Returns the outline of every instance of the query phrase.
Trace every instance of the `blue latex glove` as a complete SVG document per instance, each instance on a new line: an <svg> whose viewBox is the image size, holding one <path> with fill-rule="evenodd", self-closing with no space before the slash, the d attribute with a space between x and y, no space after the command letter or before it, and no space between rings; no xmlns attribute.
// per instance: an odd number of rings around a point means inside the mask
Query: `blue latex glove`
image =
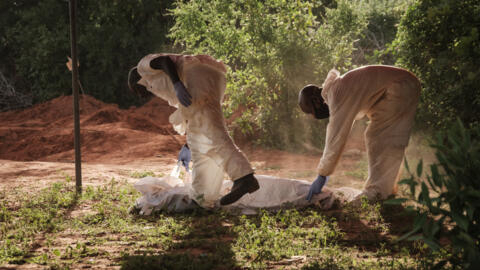
<svg viewBox="0 0 480 270"><path fill-rule="evenodd" d="M188 173L189 170L189 164L191 160L191 152L187 145L183 145L179 153L178 160L178 162L182 162L182 164L186 169Z"/></svg>
<svg viewBox="0 0 480 270"><path fill-rule="evenodd" d="M181 104L186 107L190 106L192 103L192 97L187 90L184 85L181 81L179 81L174 84L174 87L175 91L178 99Z"/></svg>
<svg viewBox="0 0 480 270"><path fill-rule="evenodd" d="M306 200L311 201L311 199L313 196L313 195L321 193L321 191L324 186L327 182L329 178L329 176L322 176L320 174L312 184L310 188L309 192L306 198Z"/></svg>

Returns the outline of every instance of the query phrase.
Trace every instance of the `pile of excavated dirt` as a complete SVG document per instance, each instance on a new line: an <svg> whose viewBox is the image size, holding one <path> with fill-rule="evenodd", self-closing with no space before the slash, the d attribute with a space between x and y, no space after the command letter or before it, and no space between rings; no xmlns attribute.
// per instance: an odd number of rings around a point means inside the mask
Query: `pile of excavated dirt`
<svg viewBox="0 0 480 270"><path fill-rule="evenodd" d="M106 104L84 94L80 100L81 152L83 161L108 163L110 162L123 163L144 158L153 157L159 155L176 154L185 141L184 137L176 134L168 121L168 117L175 109L159 98L154 98L141 107L125 110L119 109L117 105ZM63 96L27 109L0 113L0 159L4 159L20 161L74 161L73 104L72 96Z"/></svg>

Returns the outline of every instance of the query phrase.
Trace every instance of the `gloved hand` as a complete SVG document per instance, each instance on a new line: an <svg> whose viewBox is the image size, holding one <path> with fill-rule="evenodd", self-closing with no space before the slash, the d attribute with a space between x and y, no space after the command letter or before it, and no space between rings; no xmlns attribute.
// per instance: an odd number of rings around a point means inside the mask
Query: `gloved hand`
<svg viewBox="0 0 480 270"><path fill-rule="evenodd" d="M188 173L189 170L189 164L191 160L191 152L187 144L184 144L181 149L179 153L178 160L178 162L182 162L182 164L186 169Z"/></svg>
<svg viewBox="0 0 480 270"><path fill-rule="evenodd" d="M322 176L320 174L312 184L310 188L309 192L306 198L306 200L311 201L311 199L313 196L313 195L321 193L321 191L324 186L327 182L329 178L329 176Z"/></svg>
<svg viewBox="0 0 480 270"><path fill-rule="evenodd" d="M177 81L174 85L175 92L178 99L181 104L186 107L190 106L192 103L192 97L187 90L184 85L181 81Z"/></svg>

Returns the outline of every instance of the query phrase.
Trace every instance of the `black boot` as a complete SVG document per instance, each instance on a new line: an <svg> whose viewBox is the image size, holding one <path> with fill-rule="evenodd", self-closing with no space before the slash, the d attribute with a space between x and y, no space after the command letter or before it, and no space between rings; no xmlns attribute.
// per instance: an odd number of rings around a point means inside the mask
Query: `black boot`
<svg viewBox="0 0 480 270"><path fill-rule="evenodd" d="M221 198L220 203L222 205L228 205L233 203L240 199L241 197L247 193L252 193L259 189L259 185L257 180L253 175L253 173L234 181L234 183L231 192L227 194Z"/></svg>

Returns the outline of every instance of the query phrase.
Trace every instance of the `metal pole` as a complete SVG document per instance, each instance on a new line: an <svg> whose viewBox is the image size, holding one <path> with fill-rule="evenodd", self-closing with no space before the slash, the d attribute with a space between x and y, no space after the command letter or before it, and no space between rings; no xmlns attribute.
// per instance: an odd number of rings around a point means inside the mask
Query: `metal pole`
<svg viewBox="0 0 480 270"><path fill-rule="evenodd" d="M82 192L81 164L80 137L79 107L79 100L78 77L78 66L77 53L76 30L76 0L70 0L69 4L70 8L70 24L71 46L72 68L72 80L74 116L74 137L75 159L75 169L76 189L78 193Z"/></svg>

